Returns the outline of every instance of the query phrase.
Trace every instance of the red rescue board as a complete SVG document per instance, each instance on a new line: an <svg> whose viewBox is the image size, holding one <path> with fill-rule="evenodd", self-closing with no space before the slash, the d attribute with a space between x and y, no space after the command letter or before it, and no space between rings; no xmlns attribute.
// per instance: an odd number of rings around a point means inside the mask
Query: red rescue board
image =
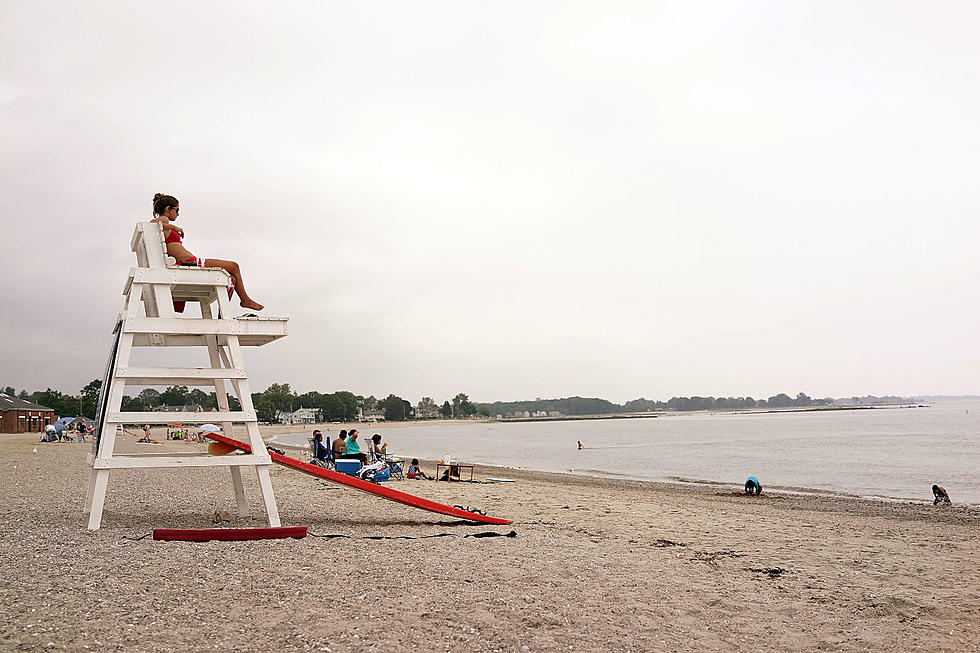
<svg viewBox="0 0 980 653"><path fill-rule="evenodd" d="M153 540L179 541L209 541L213 540L232 541L293 538L300 539L307 536L307 527L303 526L289 527L232 528L190 529L173 529L159 528L153 530Z"/></svg>
<svg viewBox="0 0 980 653"><path fill-rule="evenodd" d="M504 525L513 523L513 520L498 518L467 511L386 487L338 472L307 463L270 451L270 455L273 462L310 475L358 489L406 505L474 522ZM249 444L215 433L205 433L204 435L218 442L234 447L247 453L252 453Z"/></svg>

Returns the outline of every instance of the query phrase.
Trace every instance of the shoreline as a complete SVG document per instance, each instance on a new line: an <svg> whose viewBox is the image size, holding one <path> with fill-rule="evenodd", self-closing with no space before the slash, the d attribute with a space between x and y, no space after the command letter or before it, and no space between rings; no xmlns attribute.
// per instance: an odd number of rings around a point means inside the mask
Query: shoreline
<svg viewBox="0 0 980 653"><path fill-rule="evenodd" d="M730 490L731 495L742 488L741 484L724 481L675 477L664 479L650 479L597 470L565 471L548 470L529 467L511 467L481 462L472 462L476 469L488 470L485 475L499 476L504 475L514 476L521 473L544 476L554 476L556 480L567 479L594 479L598 481L606 481L648 484L654 488L663 488L679 489L695 487L704 489L713 488ZM763 485L765 493L775 495L821 497L829 499L891 504L903 504L929 506L933 503L927 498L886 496L882 495L865 495L839 490L831 490L801 486ZM288 451L308 451L306 446L276 441L279 434L274 434L263 438L267 445ZM959 501L953 504L952 508L961 507L980 510L980 504L969 502ZM434 466L440 461L436 459L419 458L421 464ZM393 455L405 458L402 454L393 452Z"/></svg>
<svg viewBox="0 0 980 653"><path fill-rule="evenodd" d="M553 417L522 417L502 418L486 417L466 419L423 419L417 420L358 422L325 422L287 425L273 424L260 424L261 429L285 427L289 428L304 427L326 429L346 429L353 427L360 430L372 427L386 428L393 427L453 425L481 423L518 423L636 419L644 419L693 415L749 415L791 413L826 412L862 410L877 410L929 408L932 404L914 403L843 406L803 406L782 408L704 409L685 411L659 411L574 415L565 415Z"/></svg>

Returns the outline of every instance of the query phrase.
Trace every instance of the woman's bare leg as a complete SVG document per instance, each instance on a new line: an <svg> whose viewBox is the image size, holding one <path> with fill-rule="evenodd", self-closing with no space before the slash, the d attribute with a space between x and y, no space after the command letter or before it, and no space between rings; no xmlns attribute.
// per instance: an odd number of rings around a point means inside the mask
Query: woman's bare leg
<svg viewBox="0 0 980 653"><path fill-rule="evenodd" d="M250 298L246 291L238 262L209 258L204 261L205 267L218 267L223 269L231 275L235 283L235 290L238 294L240 299L240 305L244 308L255 310L262 310L264 306Z"/></svg>

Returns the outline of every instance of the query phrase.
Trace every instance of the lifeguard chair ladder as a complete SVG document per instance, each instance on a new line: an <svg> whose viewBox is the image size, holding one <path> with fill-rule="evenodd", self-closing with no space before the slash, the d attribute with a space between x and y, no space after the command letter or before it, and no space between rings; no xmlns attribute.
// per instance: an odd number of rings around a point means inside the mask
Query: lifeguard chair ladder
<svg viewBox="0 0 980 653"><path fill-rule="evenodd" d="M254 467L270 527L281 526L269 473L271 460L259 431L241 347L265 345L286 335L287 317L233 317L228 292L232 278L221 268L176 267L167 255L161 224L150 222L137 223L131 244L139 266L131 269L122 294L126 296L123 311L117 315L113 331L115 337L100 395L93 452L89 457L92 468L85 509L89 515L88 528L94 530L100 527L110 471L118 469L196 467L229 467L239 515L245 516L248 511L240 468ZM123 424L165 424L174 420L173 412L122 412L121 405L126 386L165 386L176 385L213 387L217 397L218 412L179 413L181 421L193 424L219 423L225 434L232 435L234 425L244 425L252 451L246 455L213 456L203 451L122 454L114 452L115 438ZM207 347L210 366L202 368L136 367L129 365L133 347L198 347ZM173 301L198 302L202 317L176 317ZM229 409L226 381L230 382L242 409L235 412Z"/></svg>

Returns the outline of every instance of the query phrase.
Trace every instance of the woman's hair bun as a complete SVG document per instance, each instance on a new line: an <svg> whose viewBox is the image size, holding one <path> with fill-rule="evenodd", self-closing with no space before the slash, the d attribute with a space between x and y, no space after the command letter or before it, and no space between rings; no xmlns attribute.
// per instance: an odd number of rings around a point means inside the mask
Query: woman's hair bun
<svg viewBox="0 0 980 653"><path fill-rule="evenodd" d="M171 207L177 207L179 203L175 197L161 193L155 193L152 203L153 211L154 215L162 215L166 208Z"/></svg>

